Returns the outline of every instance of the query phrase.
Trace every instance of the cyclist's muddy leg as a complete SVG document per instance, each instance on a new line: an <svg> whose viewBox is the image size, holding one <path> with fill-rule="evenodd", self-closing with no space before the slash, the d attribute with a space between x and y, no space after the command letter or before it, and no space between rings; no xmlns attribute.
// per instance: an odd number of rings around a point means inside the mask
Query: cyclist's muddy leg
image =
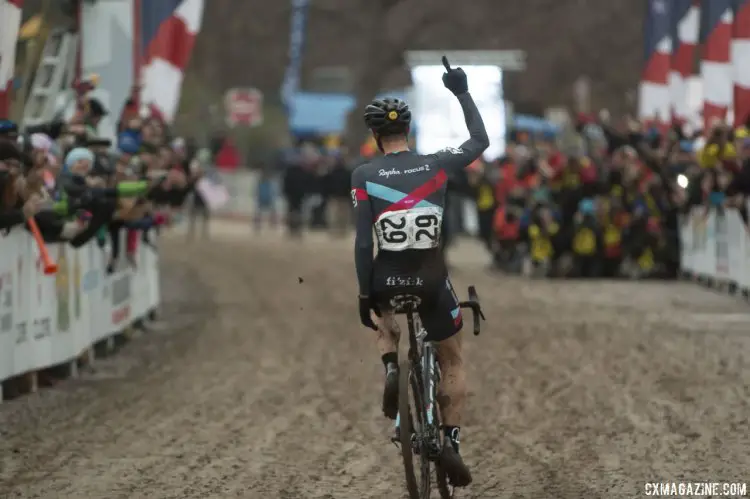
<svg viewBox="0 0 750 499"><path fill-rule="evenodd" d="M440 462L450 481L454 486L461 487L466 486L472 482L472 474L460 456L459 452L461 419L465 403L467 390L462 348L462 333L460 332L436 344L436 354L442 373L442 379L439 390L438 399L443 424L444 442L441 453Z"/></svg>
<svg viewBox="0 0 750 499"><path fill-rule="evenodd" d="M463 361L462 342L462 330L454 335L442 341L435 343L438 362L442 373L442 378L439 389L438 400L444 426L453 427L460 427L467 391L465 370Z"/></svg>
<svg viewBox="0 0 750 499"><path fill-rule="evenodd" d="M390 353L396 353L398 350L398 346L401 332L393 311L383 310L380 317L376 320L378 328L377 335L377 345L380 352L381 356Z"/></svg>
<svg viewBox="0 0 750 499"><path fill-rule="evenodd" d="M384 415L388 418L394 420L397 418L399 397L398 392L398 346L400 334L400 330L392 311L385 310L381 310L381 316L377 321L378 328L377 335L377 344L385 370L385 384L383 394L383 402L382 406Z"/></svg>

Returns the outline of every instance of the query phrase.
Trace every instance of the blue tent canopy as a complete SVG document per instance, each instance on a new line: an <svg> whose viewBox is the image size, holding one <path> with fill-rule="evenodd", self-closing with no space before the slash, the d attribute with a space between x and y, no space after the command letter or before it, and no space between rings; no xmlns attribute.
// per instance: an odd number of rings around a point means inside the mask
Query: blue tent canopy
<svg viewBox="0 0 750 499"><path fill-rule="evenodd" d="M542 118L530 115L525 115L519 114L514 116L514 121L513 126L515 129L532 133L536 133L554 135L559 131L559 127L551 122Z"/></svg>
<svg viewBox="0 0 750 499"><path fill-rule="evenodd" d="M292 132L296 135L321 135L342 133L345 129L348 112L356 105L356 100L353 96L345 94L336 94L299 92L292 99L292 111L289 117L289 125ZM405 100L405 91L393 91L382 94L378 97L393 97Z"/></svg>
<svg viewBox="0 0 750 499"><path fill-rule="evenodd" d="M292 111L289 117L289 125L293 134L300 136L338 134L344 132L348 113L357 104L354 96L346 94L299 92L292 99ZM554 135L558 132L558 127L554 124L545 119L529 115L515 115L513 127L524 131ZM393 97L406 100L406 95L403 90L382 93L377 97Z"/></svg>
<svg viewBox="0 0 750 499"><path fill-rule="evenodd" d="M355 106L355 99L351 96L343 94L322 94L299 92L292 98L292 111L289 117L289 125L292 132L298 135L339 133L344 129L348 112Z"/></svg>

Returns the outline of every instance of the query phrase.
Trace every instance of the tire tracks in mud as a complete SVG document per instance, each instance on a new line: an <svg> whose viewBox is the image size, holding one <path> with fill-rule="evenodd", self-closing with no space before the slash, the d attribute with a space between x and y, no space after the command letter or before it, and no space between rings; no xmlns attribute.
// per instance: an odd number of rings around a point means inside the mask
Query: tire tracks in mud
<svg viewBox="0 0 750 499"><path fill-rule="evenodd" d="M68 383L0 409L0 425L9 435L0 441L0 496L23 498L102 498L209 499L213 498L378 499L405 497L399 450L389 442L391 425L380 413L382 371L373 335L358 324L350 242L312 237L292 243L273 235L256 240L239 235L186 246L176 239L165 241L165 312L174 326L172 332L137 339L114 359L110 375ZM475 483L455 496L461 499L548 497L563 499L636 497L647 480L742 480L750 460L746 455L750 368L741 353L750 349L750 337L731 332L699 329L684 318L689 312L736 313L739 321L744 308L677 284L531 281L489 274L476 263L482 254L459 248L452 279L458 290L476 283L488 317L481 336L465 341L469 391L464 427L464 456L474 473ZM178 312L195 319L180 325L172 320Z"/></svg>
<svg viewBox="0 0 750 499"><path fill-rule="evenodd" d="M102 426L96 424L106 420L113 408L104 401L112 385L122 386L147 385L163 380L165 373L162 363L165 357L178 358L185 355L206 322L211 320L215 312L207 286L198 279L196 273L189 269L176 268L167 262L166 275L180 273L180 285L173 285L176 279L167 276L164 291L172 296L160 313L173 323L170 333L147 333L121 347L109 357L98 358L94 365L82 368L77 379L65 380L50 388L45 388L35 394L23 397L0 406L0 424L4 438L0 438L0 493L13 489L13 497L27 497L24 489L39 481L54 479L58 468L65 462L84 457L88 453L75 442L77 437L93 428L101 430ZM134 391L131 397L118 401L117 408L122 416L128 416L126 409L139 395ZM191 296L180 296L180 290L185 282L190 284ZM101 378L102 373L116 371L114 378ZM86 411L70 410L77 404L84 404ZM186 321L186 315L194 317L194 321ZM21 434L20 442L12 437ZM179 333L180 339L173 338Z"/></svg>

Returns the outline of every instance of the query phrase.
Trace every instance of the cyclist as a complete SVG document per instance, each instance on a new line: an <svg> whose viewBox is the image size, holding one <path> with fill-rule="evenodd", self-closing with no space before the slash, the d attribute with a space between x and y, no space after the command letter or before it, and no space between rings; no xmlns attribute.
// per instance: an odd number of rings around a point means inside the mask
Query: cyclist
<svg viewBox="0 0 750 499"><path fill-rule="evenodd" d="M388 304L392 295L406 293L421 297L419 312L421 321L428 334L427 340L436 343L437 357L443 376L439 397L445 437L441 462L453 486L467 486L473 478L459 454L460 418L466 396L466 384L462 353L462 318L457 297L449 280L440 242L447 178L475 161L490 144L481 116L468 90L467 76L461 68L449 69L445 72L442 83L458 98L471 137L458 148L448 148L433 154L420 155L409 150L407 139L412 114L406 103L397 99L374 100L365 110L364 119L383 155L357 168L352 175L352 199L356 215L355 262L359 288L359 311L362 324L377 331L377 342L385 369L385 385L383 397L383 412L388 418L396 419L398 407L398 343L400 332ZM378 240L378 253L373 261L373 226ZM372 321L371 310L378 316L378 326Z"/></svg>

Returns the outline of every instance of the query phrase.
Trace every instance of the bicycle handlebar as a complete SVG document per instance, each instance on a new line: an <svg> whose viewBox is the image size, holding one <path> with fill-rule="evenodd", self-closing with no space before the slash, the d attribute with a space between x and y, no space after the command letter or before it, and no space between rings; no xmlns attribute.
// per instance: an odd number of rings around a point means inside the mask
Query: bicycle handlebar
<svg viewBox="0 0 750 499"><path fill-rule="evenodd" d="M482 310L478 295L474 286L469 286L468 291L469 298L467 301L459 302L459 308L471 308L473 315L474 336L480 335L480 320L486 320Z"/></svg>

